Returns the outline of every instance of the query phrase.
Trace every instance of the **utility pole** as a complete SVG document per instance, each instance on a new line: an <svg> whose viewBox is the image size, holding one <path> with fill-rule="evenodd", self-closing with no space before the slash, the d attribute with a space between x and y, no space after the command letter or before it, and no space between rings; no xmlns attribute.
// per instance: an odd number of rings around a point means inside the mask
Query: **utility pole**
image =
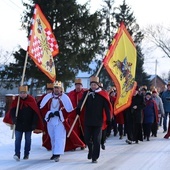
<svg viewBox="0 0 170 170"><path fill-rule="evenodd" d="M155 63L155 83L154 84L156 89L157 85L157 63L158 63L156 58Z"/></svg>

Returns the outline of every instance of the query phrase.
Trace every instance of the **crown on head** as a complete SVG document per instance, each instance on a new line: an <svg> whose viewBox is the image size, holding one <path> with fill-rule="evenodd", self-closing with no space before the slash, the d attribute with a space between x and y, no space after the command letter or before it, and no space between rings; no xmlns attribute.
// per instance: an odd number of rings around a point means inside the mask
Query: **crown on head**
<svg viewBox="0 0 170 170"><path fill-rule="evenodd" d="M54 87L62 87L62 85L61 81L55 81L53 84Z"/></svg>

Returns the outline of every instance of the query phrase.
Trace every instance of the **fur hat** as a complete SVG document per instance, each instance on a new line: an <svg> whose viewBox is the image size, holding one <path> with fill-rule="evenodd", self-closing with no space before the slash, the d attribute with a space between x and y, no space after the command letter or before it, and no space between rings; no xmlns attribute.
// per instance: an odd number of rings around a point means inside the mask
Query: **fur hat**
<svg viewBox="0 0 170 170"><path fill-rule="evenodd" d="M49 89L53 89L54 86L53 83L47 83L46 88Z"/></svg>
<svg viewBox="0 0 170 170"><path fill-rule="evenodd" d="M79 79L75 79L75 86L77 84L81 84L82 86L82 81L79 77Z"/></svg>
<svg viewBox="0 0 170 170"><path fill-rule="evenodd" d="M20 86L18 90L20 91L18 92L28 92L28 86Z"/></svg>
<svg viewBox="0 0 170 170"><path fill-rule="evenodd" d="M150 95L151 97L152 94L149 90L148 92L147 90L146 95Z"/></svg>
<svg viewBox="0 0 170 170"><path fill-rule="evenodd" d="M93 83L97 83L98 85L99 81L99 77L93 76L91 77L90 78L90 84Z"/></svg>

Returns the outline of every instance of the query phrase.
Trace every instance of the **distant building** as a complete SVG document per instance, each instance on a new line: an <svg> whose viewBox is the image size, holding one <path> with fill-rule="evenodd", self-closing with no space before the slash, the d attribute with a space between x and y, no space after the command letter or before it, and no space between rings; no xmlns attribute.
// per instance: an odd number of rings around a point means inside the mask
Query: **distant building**
<svg viewBox="0 0 170 170"><path fill-rule="evenodd" d="M168 81L165 81L157 75L151 75L149 81L150 79L150 88L156 87L155 88L159 91L157 92L161 92L164 87L166 86L167 82Z"/></svg>
<svg viewBox="0 0 170 170"><path fill-rule="evenodd" d="M90 88L90 77L94 74L87 72L83 72L79 71L78 75L74 78L77 79L79 78L82 79L83 88ZM75 85L74 82L72 83L70 83L70 88L69 86L66 90L65 89L66 93L70 92L70 91L75 89ZM90 62L92 63L88 66L91 68L93 69L91 70L95 70L96 66L96 63L94 62Z"/></svg>

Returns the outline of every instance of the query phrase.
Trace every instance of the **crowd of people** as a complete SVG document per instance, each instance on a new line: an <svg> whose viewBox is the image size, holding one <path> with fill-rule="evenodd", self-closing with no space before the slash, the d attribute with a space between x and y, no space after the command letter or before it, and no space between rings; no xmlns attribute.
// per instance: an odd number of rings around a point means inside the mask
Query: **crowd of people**
<svg viewBox="0 0 170 170"><path fill-rule="evenodd" d="M92 163L97 163L97 161L100 156L100 149L105 150L105 142L113 132L114 137L118 135L120 140L125 136L127 138L125 142L128 144L138 143L143 140L150 141L150 136L157 137L158 128L163 125L163 133L166 133L164 138L168 139L170 135L170 127L167 127L167 122L170 112L170 83L167 84L167 89L159 93L157 89L155 88L148 90L146 86L139 87L137 86L133 92L132 102L130 106L121 112L115 115L113 110L117 95L117 91L116 87L112 87L108 90L103 89L103 85L99 82L99 77L92 76L90 79L90 89L83 88L82 79L75 79L75 89L66 94L60 81L57 81L53 83L47 83L47 89L46 93L36 100L32 96L28 94L28 86L19 86L19 94L12 103L10 109L5 115L3 121L8 124L14 129L15 135L15 150L14 159L19 161L21 156L21 144L23 133L25 136L25 143L23 159L29 159L29 156L31 148L31 136L32 132L37 133L42 133L42 146L51 151L52 155L49 159L58 162L61 155L63 155L65 151L74 150L80 147L83 151L87 146L88 152L87 159L92 160Z"/></svg>

